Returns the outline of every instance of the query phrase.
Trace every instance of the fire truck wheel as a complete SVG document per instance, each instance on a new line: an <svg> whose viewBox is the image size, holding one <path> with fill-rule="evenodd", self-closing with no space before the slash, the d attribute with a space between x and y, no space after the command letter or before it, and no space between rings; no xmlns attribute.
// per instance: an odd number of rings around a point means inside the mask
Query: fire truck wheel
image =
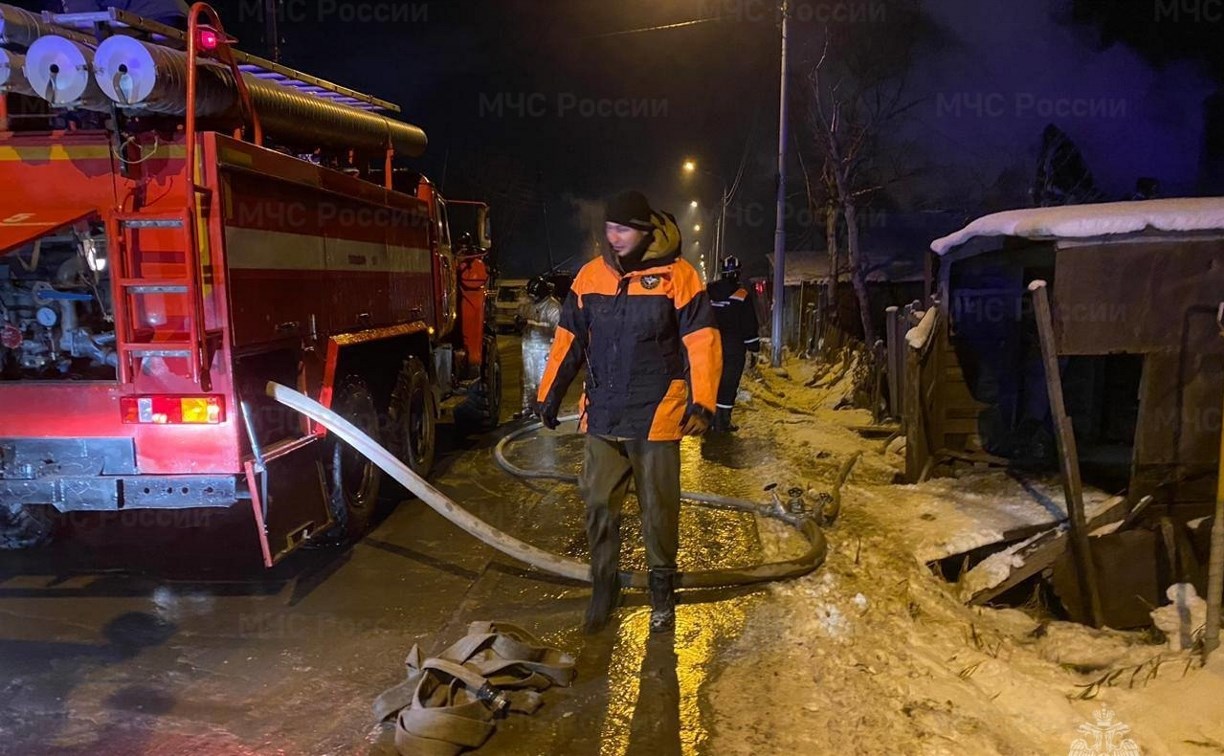
<svg viewBox="0 0 1224 756"><path fill-rule="evenodd" d="M399 459L423 478L427 477L433 466L436 447L436 399L425 364L418 357L411 357L405 360L397 381L388 412L394 440L393 448Z"/></svg>
<svg viewBox="0 0 1224 756"><path fill-rule="evenodd" d="M31 548L46 544L53 539L56 529L56 520L53 510L49 507L10 504L0 506L0 550L15 550Z"/></svg>
<svg viewBox="0 0 1224 756"><path fill-rule="evenodd" d="M486 403L485 430L495 430L500 424L501 420L502 386L502 371L496 335L486 335L484 341L483 352L486 357L482 378Z"/></svg>
<svg viewBox="0 0 1224 756"><path fill-rule="evenodd" d="M481 366L479 379L471 388L468 398L456 411L456 420L468 428L473 428L481 432L489 432L496 429L501 423L502 372L496 336L488 333L484 338L483 345L484 360Z"/></svg>
<svg viewBox="0 0 1224 756"><path fill-rule="evenodd" d="M379 468L346 443L336 438L329 454L332 514L337 524L334 532L339 536L359 537L367 528L378 502L382 474ZM373 397L364 380L356 376L348 376L337 389L333 406L338 414L348 420L376 441L380 442L378 415Z"/></svg>

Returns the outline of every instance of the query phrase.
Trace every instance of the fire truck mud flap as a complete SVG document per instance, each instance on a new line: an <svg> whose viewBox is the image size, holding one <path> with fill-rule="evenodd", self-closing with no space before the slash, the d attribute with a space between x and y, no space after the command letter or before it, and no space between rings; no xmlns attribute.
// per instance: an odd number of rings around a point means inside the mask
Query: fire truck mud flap
<svg viewBox="0 0 1224 756"><path fill-rule="evenodd" d="M470 513L432 486L389 452L340 416L300 393L274 382L268 382L267 393L279 402L321 424L359 451L444 518L484 543L539 570L580 582L590 582L590 566L581 562L548 552L497 529ZM823 564L827 554L827 540L813 517L797 516L755 505L750 502L707 494L696 503L716 508L753 513L783 521L795 528L807 541L808 547L803 555L790 560L751 566L677 573L680 588L711 588L745 585L798 577L811 573ZM647 588L648 582L644 570L621 573L621 584L635 588Z"/></svg>
<svg viewBox="0 0 1224 756"><path fill-rule="evenodd" d="M311 538L327 532L333 524L320 455L321 444L318 437L308 436L263 449L257 458L248 458L244 465L251 503L266 566L271 567Z"/></svg>

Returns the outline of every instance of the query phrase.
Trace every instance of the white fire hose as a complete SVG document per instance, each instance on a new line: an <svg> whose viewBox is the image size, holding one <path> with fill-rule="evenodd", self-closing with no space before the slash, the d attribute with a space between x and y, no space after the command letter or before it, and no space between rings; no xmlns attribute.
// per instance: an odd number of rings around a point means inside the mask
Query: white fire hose
<svg viewBox="0 0 1224 756"><path fill-rule="evenodd" d="M545 551L493 527L464 509L431 485L388 451L346 420L303 394L274 382L268 382L267 395L325 427L367 458L442 516L477 539L511 557L542 571L581 582L590 582L590 566L584 563ZM823 563L827 552L827 541L813 517L789 515L778 509L753 504L742 500L710 494L685 492L681 498L708 507L753 513L774 518L790 524L806 538L809 546L804 554L794 559L752 566L676 573L680 588L711 588L743 585L799 577L815 570ZM537 423L507 434L494 450L498 464L510 474L527 478L542 478L574 482L575 476L555 472L524 470L505 460L504 449L508 443L543 427ZM647 574L642 571L621 572L621 584L628 587L647 588ZM562 421L578 419L574 415Z"/></svg>

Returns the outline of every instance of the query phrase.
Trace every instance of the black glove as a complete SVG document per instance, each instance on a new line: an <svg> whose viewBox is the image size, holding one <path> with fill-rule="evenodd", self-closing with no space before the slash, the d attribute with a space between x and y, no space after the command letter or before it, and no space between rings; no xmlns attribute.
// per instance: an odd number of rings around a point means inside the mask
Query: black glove
<svg viewBox="0 0 1224 756"><path fill-rule="evenodd" d="M713 413L701 406L693 404L689 406L684 415L681 422L682 432L685 436L694 435L699 436L704 434L709 428L713 419Z"/></svg>
<svg viewBox="0 0 1224 756"><path fill-rule="evenodd" d="M550 430L554 430L559 426L559 422L557 418L557 409L545 403L536 403L534 407L534 411L544 426Z"/></svg>

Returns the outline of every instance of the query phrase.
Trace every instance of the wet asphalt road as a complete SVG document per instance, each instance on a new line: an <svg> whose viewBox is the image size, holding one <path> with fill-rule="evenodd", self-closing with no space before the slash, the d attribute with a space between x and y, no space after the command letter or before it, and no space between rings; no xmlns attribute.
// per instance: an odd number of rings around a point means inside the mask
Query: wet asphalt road
<svg viewBox="0 0 1224 756"><path fill-rule="evenodd" d="M676 636L648 636L646 596L629 592L613 626L593 637L577 632L589 593L585 587L528 570L456 529L421 503L411 499L401 504L356 546L302 550L271 570L263 569L248 509L73 517L70 536L48 548L21 553L0 552L0 754L393 754L369 712L374 696L403 678L403 659L414 642L428 655L452 643L473 620L513 621L578 658L578 678L571 687L546 690L544 707L532 716L512 714L478 753L531 754L703 753L710 729L703 687L718 670L718 653L737 635L758 593L747 591L704 596L680 606ZM572 486L513 480L497 468L490 453L497 436L459 438L445 432L433 480L441 490L496 526L552 551L586 558L580 504ZM755 523L748 517L686 508L682 520L681 567L747 564L759 558ZM685 440L684 487L718 491L742 466ZM519 465L575 467L582 447L574 435L527 442L513 451ZM519 402L518 341L502 336L505 419ZM626 507L625 564L644 563L632 503Z"/></svg>

